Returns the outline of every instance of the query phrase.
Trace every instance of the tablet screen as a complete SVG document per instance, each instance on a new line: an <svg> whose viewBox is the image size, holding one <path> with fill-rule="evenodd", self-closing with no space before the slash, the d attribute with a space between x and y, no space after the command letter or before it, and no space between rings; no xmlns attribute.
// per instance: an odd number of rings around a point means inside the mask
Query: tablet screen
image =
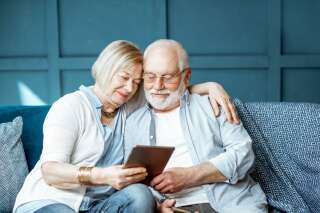
<svg viewBox="0 0 320 213"><path fill-rule="evenodd" d="M153 178L158 175L161 174L170 158L175 148L174 147L164 146L154 146L140 145L136 145L131 151L130 155L125 163L125 168L139 167L140 166L147 168L148 176L143 182L144 183L148 185Z"/></svg>

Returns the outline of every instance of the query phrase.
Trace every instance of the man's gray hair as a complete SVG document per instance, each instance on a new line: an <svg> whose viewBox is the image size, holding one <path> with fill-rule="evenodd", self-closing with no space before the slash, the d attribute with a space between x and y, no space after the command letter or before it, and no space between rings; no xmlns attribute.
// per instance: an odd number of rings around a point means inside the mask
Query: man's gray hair
<svg viewBox="0 0 320 213"><path fill-rule="evenodd" d="M144 52L144 58L145 60L148 55L148 54L153 48L160 47L168 47L172 48L176 51L178 58L178 64L180 71L190 67L189 65L189 61L187 52L186 51L180 43L174 40L168 39L160 39L158 40L157 40L148 45Z"/></svg>

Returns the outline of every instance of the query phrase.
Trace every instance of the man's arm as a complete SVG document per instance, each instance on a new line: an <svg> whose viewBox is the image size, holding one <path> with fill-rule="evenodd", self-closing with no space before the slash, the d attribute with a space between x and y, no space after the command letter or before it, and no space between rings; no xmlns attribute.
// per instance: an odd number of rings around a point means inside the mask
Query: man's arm
<svg viewBox="0 0 320 213"><path fill-rule="evenodd" d="M227 178L227 183L234 184L245 177L247 173L254 163L254 153L252 149L252 141L249 135L241 122L239 125L230 124L222 113L217 119L219 123L220 127L220 132L221 138L223 145L224 152L213 158L208 160Z"/></svg>
<svg viewBox="0 0 320 213"><path fill-rule="evenodd" d="M165 171L161 174L154 178L151 183L151 186L158 191L162 193L173 193L178 192L184 189L205 184L217 182L223 182L228 179L211 163L209 162L204 162L198 165L190 167L181 167L171 168Z"/></svg>
<svg viewBox="0 0 320 213"><path fill-rule="evenodd" d="M223 113L217 118L220 128L221 138L225 152L224 152L213 158L208 160L208 161L192 167L182 168L183 167L169 169L153 179L151 184L154 188L162 193L172 193L180 191L183 189L205 184L219 182L227 182L233 184L235 184L238 180L243 179L253 164L254 160L254 156L251 144L251 139L247 132L244 128L242 124L236 125L229 123Z"/></svg>
<svg viewBox="0 0 320 213"><path fill-rule="evenodd" d="M219 106L221 106L225 113L229 122L232 123L239 124L240 120L235 107L230 96L228 94L223 87L223 86L218 83L214 82L205 82L207 83L202 83L189 86L188 90L192 93L196 93L202 95L208 95L210 100L211 105L214 111L215 116L219 116L220 112L220 110Z"/></svg>

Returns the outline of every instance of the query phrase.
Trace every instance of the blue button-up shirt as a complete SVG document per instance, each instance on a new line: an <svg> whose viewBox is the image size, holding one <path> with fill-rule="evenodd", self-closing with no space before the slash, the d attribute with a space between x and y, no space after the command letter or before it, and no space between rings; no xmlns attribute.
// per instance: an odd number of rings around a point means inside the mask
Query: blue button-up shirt
<svg viewBox="0 0 320 213"><path fill-rule="evenodd" d="M104 141L104 152L99 160L96 165L98 167L107 167L113 165L122 164L124 157L123 134L123 125L122 113L125 113L122 107L118 112L113 121L112 126L101 124L103 131ZM113 194L116 190L110 186L96 186L94 187L88 187L85 194L82 202L80 208L81 211L88 210L92 206L93 202L104 199ZM81 86L80 88L86 95L92 106L95 110L97 118L97 120L101 120L101 112L102 104L98 98L89 87Z"/></svg>
<svg viewBox="0 0 320 213"><path fill-rule="evenodd" d="M228 122L224 113L216 118L213 111L207 96L190 95L187 91L180 101L180 120L184 136L194 164L195 165L208 161L212 163L228 180L222 183L215 183L203 185L208 197L211 206L219 212L227 210L231 212L239 210L239 203L249 209L255 209L254 212L265 212L266 198L258 183L257 185L247 173L252 166L254 161L254 154L252 148L252 142L250 137L242 124L238 125L232 124ZM151 107L148 104L136 111L127 119L125 130L125 158L127 158L130 151L136 144L149 145L156 145L156 128Z"/></svg>

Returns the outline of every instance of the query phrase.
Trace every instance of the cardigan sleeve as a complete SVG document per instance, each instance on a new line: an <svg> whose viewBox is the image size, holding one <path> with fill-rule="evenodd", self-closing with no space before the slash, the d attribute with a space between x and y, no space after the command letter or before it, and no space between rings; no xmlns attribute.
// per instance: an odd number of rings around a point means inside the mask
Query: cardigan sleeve
<svg viewBox="0 0 320 213"><path fill-rule="evenodd" d="M69 103L67 98L63 97L56 101L52 106L48 113L44 122L43 129L43 148L40 160L42 164L43 163L49 161L54 161L68 163L70 162L70 158L73 152L74 146L78 139L79 135L79 120L75 114L71 104Z"/></svg>

